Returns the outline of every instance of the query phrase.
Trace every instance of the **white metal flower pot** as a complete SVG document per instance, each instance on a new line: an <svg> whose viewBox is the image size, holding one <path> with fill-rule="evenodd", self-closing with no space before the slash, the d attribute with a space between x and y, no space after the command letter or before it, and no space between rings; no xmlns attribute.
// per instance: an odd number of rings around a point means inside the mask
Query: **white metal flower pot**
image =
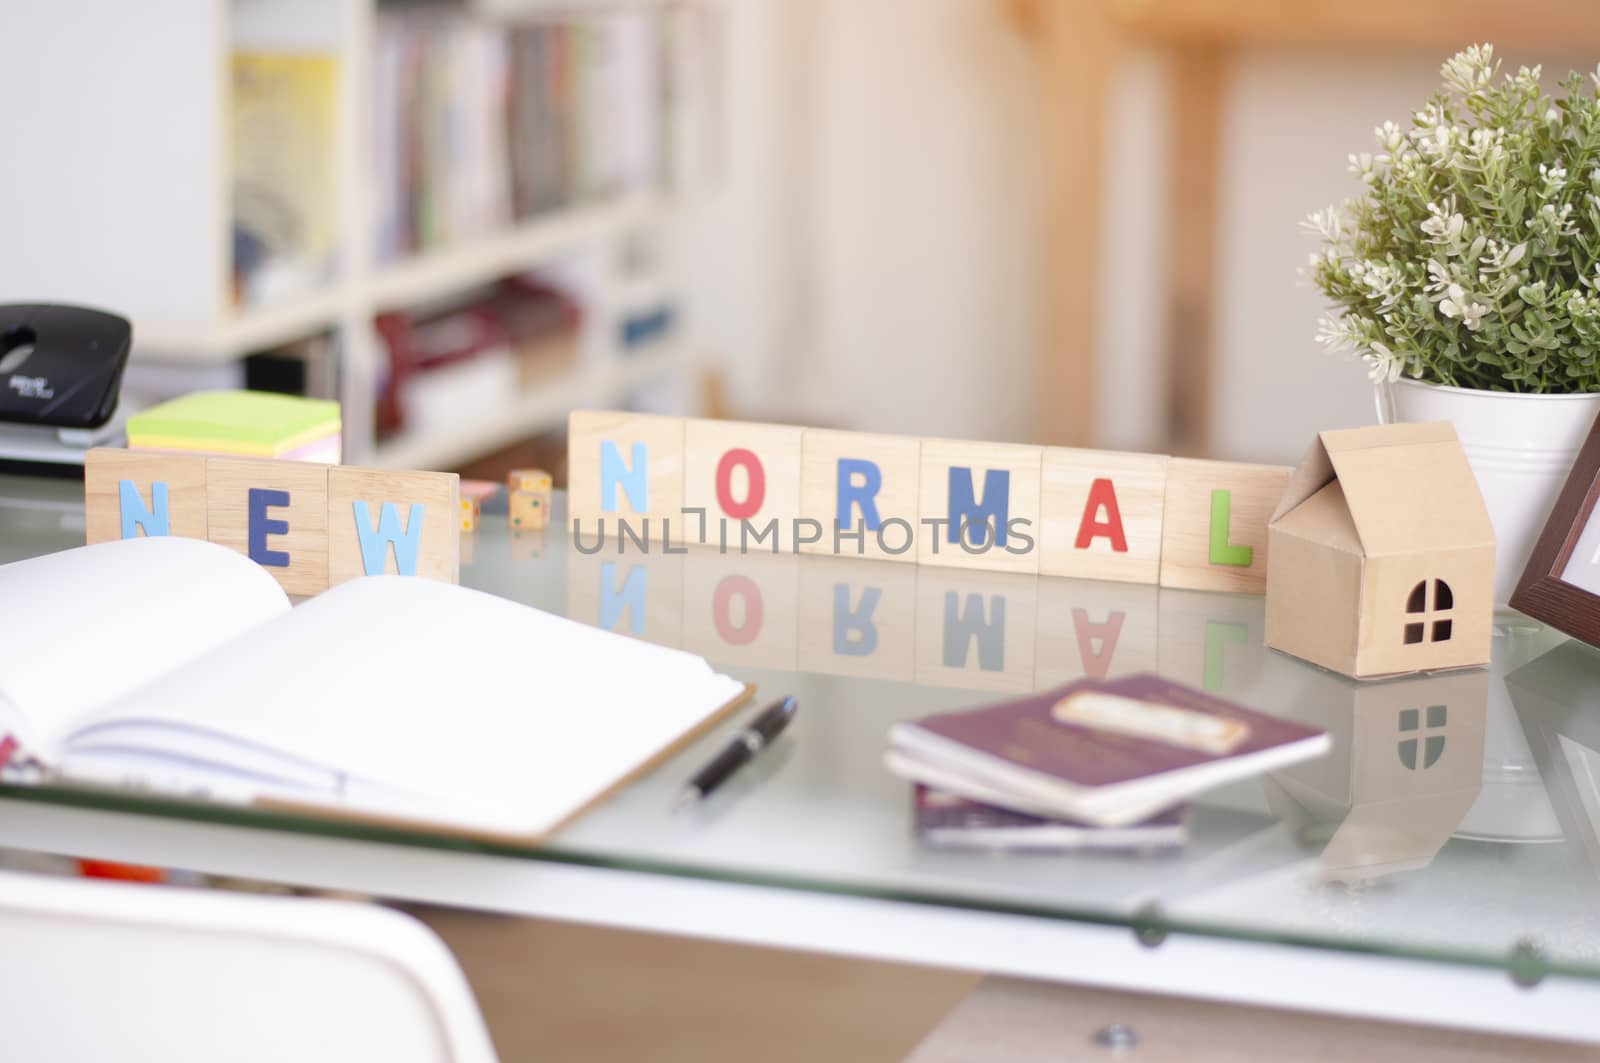
<svg viewBox="0 0 1600 1063"><path fill-rule="evenodd" d="M1463 389L1405 379L1376 385L1379 423L1452 421L1480 486L1497 538L1495 600L1502 607L1508 602L1580 448L1600 410L1600 393L1531 395Z"/></svg>

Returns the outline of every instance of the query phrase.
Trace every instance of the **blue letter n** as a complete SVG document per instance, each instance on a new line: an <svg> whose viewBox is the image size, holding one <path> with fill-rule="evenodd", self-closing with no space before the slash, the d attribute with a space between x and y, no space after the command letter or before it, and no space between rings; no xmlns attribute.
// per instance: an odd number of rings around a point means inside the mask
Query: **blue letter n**
<svg viewBox="0 0 1600 1063"><path fill-rule="evenodd" d="M649 511L647 464L647 448L643 442L632 443L632 470L625 468L617 444L609 439L601 442L601 507L604 512L617 512L617 485L622 485L634 513L644 513Z"/></svg>
<svg viewBox="0 0 1600 1063"><path fill-rule="evenodd" d="M122 539L135 538L141 530L147 536L166 536L170 534L168 484L163 481L154 481L151 486L151 506L146 508L133 480L123 479L119 481L120 533Z"/></svg>

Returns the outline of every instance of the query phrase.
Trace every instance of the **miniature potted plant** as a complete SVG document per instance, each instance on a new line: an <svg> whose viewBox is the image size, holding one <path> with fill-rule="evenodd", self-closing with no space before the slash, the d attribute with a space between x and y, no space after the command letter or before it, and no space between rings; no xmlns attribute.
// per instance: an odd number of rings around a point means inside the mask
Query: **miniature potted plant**
<svg viewBox="0 0 1600 1063"><path fill-rule="evenodd" d="M1377 129L1378 151L1350 156L1350 169L1365 186L1360 196L1311 215L1307 224L1322 240L1306 273L1334 305L1317 336L1329 348L1355 350L1369 366L1377 387L1380 421L1453 421L1480 484L1497 535L1496 602L1507 601L1600 404L1600 75L1568 75L1556 97L1543 91L1538 66L1501 77L1490 44L1465 49L1442 66L1444 88L1416 113L1407 131L1388 121Z"/></svg>

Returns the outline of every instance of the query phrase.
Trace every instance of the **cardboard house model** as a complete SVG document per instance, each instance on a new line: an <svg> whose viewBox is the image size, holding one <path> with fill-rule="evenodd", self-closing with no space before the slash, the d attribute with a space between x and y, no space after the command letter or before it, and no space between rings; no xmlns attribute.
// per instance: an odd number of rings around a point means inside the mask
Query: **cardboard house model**
<svg viewBox="0 0 1600 1063"><path fill-rule="evenodd" d="M1476 481L1452 425L1442 422L1378 426L1322 433L1296 470L1268 525L1268 561L1265 644L1352 677L1361 678L1488 664L1490 656L1495 544L1493 530Z"/></svg>

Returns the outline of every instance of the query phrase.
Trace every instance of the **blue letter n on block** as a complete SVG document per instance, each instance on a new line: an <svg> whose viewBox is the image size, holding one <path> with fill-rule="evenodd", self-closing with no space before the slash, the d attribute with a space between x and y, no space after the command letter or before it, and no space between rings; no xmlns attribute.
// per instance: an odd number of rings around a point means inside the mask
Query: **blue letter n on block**
<svg viewBox="0 0 1600 1063"><path fill-rule="evenodd" d="M601 442L601 507L604 512L617 512L617 486L621 484L633 512L644 513L649 511L647 464L647 448L643 442L632 443L632 469L625 468L617 444L609 439Z"/></svg>
<svg viewBox="0 0 1600 1063"><path fill-rule="evenodd" d="M369 504L364 500L356 500L352 504L365 575L378 575L384 572L388 552L392 545L398 574L406 576L416 575L425 508L423 503L411 503L407 524L402 528L396 504L387 502L381 504L379 520L374 530Z"/></svg>
<svg viewBox="0 0 1600 1063"><path fill-rule="evenodd" d="M120 534L122 539L135 538L141 530L146 536L166 536L170 534L168 484L164 481L153 481L151 488L151 506L146 508L133 480L123 479L119 481Z"/></svg>
<svg viewBox="0 0 1600 1063"><path fill-rule="evenodd" d="M984 531L966 536L966 542L974 547L985 544L1005 547L1009 508L1009 470L986 469L981 504L974 497L973 471L968 467L951 466L948 475L948 511L949 515L948 542L960 543L967 525ZM992 541L987 525L993 520Z"/></svg>

